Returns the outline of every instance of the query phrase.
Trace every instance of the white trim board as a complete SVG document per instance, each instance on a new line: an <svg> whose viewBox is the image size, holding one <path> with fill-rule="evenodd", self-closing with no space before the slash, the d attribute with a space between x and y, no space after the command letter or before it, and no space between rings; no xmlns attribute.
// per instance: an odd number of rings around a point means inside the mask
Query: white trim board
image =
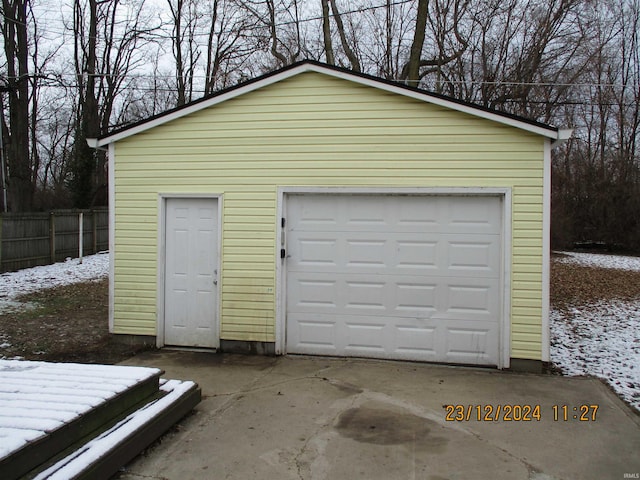
<svg viewBox="0 0 640 480"><path fill-rule="evenodd" d="M109 244L109 291L108 318L109 332L114 334L115 306L115 215L116 208L115 191L115 144L109 144L108 151L108 200L109 210L108 214L109 218L108 238Z"/></svg>

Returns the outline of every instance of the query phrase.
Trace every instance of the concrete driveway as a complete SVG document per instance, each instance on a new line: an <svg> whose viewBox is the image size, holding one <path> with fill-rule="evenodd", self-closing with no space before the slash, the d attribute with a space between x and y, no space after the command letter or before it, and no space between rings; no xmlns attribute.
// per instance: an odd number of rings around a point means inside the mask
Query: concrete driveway
<svg viewBox="0 0 640 480"><path fill-rule="evenodd" d="M195 380L202 388L203 400L194 413L123 470L120 479L298 479L479 479L589 480L640 478L640 418L601 382L594 379L525 374L401 362L333 358L241 356L166 350L142 354L124 363L134 365L154 366L166 370L166 377ZM531 421L516 420L528 412L525 406L539 406L539 421L533 417L537 410L530 412ZM462 405L461 411L448 411L461 421L447 421L446 405ZM494 418L500 405L499 422L481 418L492 408ZM512 406L512 421L504 421L504 406ZM573 419L584 413L586 420Z"/></svg>

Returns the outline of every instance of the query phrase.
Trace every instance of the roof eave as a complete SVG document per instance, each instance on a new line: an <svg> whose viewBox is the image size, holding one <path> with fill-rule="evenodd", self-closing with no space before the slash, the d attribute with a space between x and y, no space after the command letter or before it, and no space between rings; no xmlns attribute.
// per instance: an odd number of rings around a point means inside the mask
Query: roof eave
<svg viewBox="0 0 640 480"><path fill-rule="evenodd" d="M573 129L560 129L559 128L557 137L552 141L551 146L552 148L560 145L566 141L570 138L571 138L573 131Z"/></svg>
<svg viewBox="0 0 640 480"><path fill-rule="evenodd" d="M246 83L192 103L122 129L97 139L91 139L91 148L99 148L153 128L160 125L210 107L244 94L262 88L305 72L314 72L328 75L337 78L345 79L353 82L465 113L546 137L554 141L554 145L569 138L571 130L563 130L555 127L490 110L479 106L449 98L415 88L408 87L389 81L331 66L326 66L317 62L305 61L281 70L250 81Z"/></svg>

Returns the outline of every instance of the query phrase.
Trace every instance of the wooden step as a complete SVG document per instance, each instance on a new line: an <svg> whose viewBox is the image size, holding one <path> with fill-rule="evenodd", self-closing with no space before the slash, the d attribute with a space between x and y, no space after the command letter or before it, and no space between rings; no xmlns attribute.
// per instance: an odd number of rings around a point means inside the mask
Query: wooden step
<svg viewBox="0 0 640 480"><path fill-rule="evenodd" d="M87 441L152 399L158 396L161 371L153 368L95 365L67 364L0 360L0 473L3 480L14 480L20 478L78 443Z"/></svg>
<svg viewBox="0 0 640 480"><path fill-rule="evenodd" d="M161 380L160 392L161 397L151 401L126 417L111 428L45 468L29 474L26 478L34 480L62 479L67 480L107 480L123 466L139 454L179 420L190 412L201 401L201 390L193 381Z"/></svg>

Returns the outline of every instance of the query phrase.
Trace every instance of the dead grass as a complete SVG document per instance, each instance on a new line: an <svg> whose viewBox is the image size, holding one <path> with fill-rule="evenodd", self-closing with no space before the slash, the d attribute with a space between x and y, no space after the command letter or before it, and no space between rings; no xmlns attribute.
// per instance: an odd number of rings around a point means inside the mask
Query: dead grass
<svg viewBox="0 0 640 480"><path fill-rule="evenodd" d="M16 356L31 360L91 363L116 363L133 355L145 347L140 345L134 346L124 344L108 332L108 282L107 279L95 282L87 282L43 290L20 297L19 300L35 305L34 308L19 312L0 315L0 333L4 335L0 342L11 346L0 349L0 357L12 358Z"/></svg>
<svg viewBox="0 0 640 480"><path fill-rule="evenodd" d="M589 267L560 263L553 257L551 265L550 301L552 308L565 309L571 306L586 305L601 301L618 300L640 300L640 272Z"/></svg>
<svg viewBox="0 0 640 480"><path fill-rule="evenodd" d="M16 356L31 360L66 361L88 363L117 363L148 347L125 345L108 332L108 280L96 282L88 282L45 290L24 296L20 299L37 305L34 309L16 313L0 315L0 344L9 343L9 347L0 348L0 356L10 358ZM554 257L551 268L551 304L553 308L560 309L613 299L640 300L640 272L635 272L569 265L560 263Z"/></svg>

